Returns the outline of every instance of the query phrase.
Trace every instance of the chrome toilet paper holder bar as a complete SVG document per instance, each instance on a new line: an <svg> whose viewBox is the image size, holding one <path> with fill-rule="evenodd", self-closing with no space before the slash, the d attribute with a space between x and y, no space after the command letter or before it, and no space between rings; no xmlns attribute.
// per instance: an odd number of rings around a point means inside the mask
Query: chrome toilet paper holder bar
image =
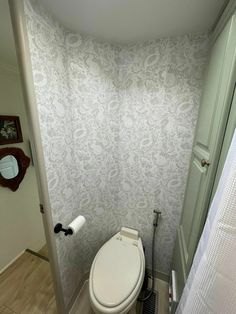
<svg viewBox="0 0 236 314"><path fill-rule="evenodd" d="M56 233L56 234L60 232L64 232L65 236L70 235L74 234L73 233L73 230L69 228L65 229L65 227L64 229L61 223L57 223L54 228L54 233Z"/></svg>

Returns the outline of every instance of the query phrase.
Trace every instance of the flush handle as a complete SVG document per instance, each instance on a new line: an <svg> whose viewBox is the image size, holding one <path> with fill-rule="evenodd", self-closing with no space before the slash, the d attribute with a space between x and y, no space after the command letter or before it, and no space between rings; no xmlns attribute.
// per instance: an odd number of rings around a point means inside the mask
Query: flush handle
<svg viewBox="0 0 236 314"><path fill-rule="evenodd" d="M201 166L203 167L211 165L209 164L211 163L207 160L203 159L201 161Z"/></svg>

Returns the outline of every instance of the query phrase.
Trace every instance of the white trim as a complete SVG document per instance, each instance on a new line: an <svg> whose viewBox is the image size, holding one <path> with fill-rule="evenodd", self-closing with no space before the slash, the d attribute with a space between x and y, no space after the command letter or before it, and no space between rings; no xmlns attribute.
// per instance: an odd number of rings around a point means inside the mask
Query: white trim
<svg viewBox="0 0 236 314"><path fill-rule="evenodd" d="M23 1L15 0L9 0L9 6L12 23L18 61L25 103L30 132L30 139L32 146L32 151L35 163L35 169L38 185L40 203L42 206L44 212L42 215L46 239L48 250L53 282L58 313L63 314L67 313L65 306L59 265L54 231L53 230L53 224L50 200L49 197L48 186L46 174L40 129L39 124L39 118L37 110L36 98L34 88L32 69L27 33L24 8L24 4Z"/></svg>
<svg viewBox="0 0 236 314"><path fill-rule="evenodd" d="M212 41L214 42L220 34L227 23L231 17L232 15L236 13L236 0L230 0L228 4L220 17L214 29L213 28Z"/></svg>
<svg viewBox="0 0 236 314"><path fill-rule="evenodd" d="M24 250L13 259L5 266L0 270L0 275L9 267L21 256L25 253L25 250Z"/></svg>

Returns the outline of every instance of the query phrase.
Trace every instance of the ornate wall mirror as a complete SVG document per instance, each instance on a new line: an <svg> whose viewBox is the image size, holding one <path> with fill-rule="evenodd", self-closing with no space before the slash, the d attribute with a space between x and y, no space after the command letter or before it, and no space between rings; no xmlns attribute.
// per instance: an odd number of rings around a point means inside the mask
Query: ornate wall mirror
<svg viewBox="0 0 236 314"><path fill-rule="evenodd" d="M27 169L30 163L30 158L25 155L22 149L13 147L15 148L6 147L8 148L4 148L0 149L0 184L1 186L10 188L12 191L16 191L18 188L25 175Z"/></svg>

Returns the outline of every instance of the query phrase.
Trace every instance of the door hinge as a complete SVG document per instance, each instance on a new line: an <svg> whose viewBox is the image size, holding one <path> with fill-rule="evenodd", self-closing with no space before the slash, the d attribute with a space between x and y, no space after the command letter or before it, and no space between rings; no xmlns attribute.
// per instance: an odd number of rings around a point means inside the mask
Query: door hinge
<svg viewBox="0 0 236 314"><path fill-rule="evenodd" d="M44 208L43 204L39 204L40 210L41 213L44 214Z"/></svg>

